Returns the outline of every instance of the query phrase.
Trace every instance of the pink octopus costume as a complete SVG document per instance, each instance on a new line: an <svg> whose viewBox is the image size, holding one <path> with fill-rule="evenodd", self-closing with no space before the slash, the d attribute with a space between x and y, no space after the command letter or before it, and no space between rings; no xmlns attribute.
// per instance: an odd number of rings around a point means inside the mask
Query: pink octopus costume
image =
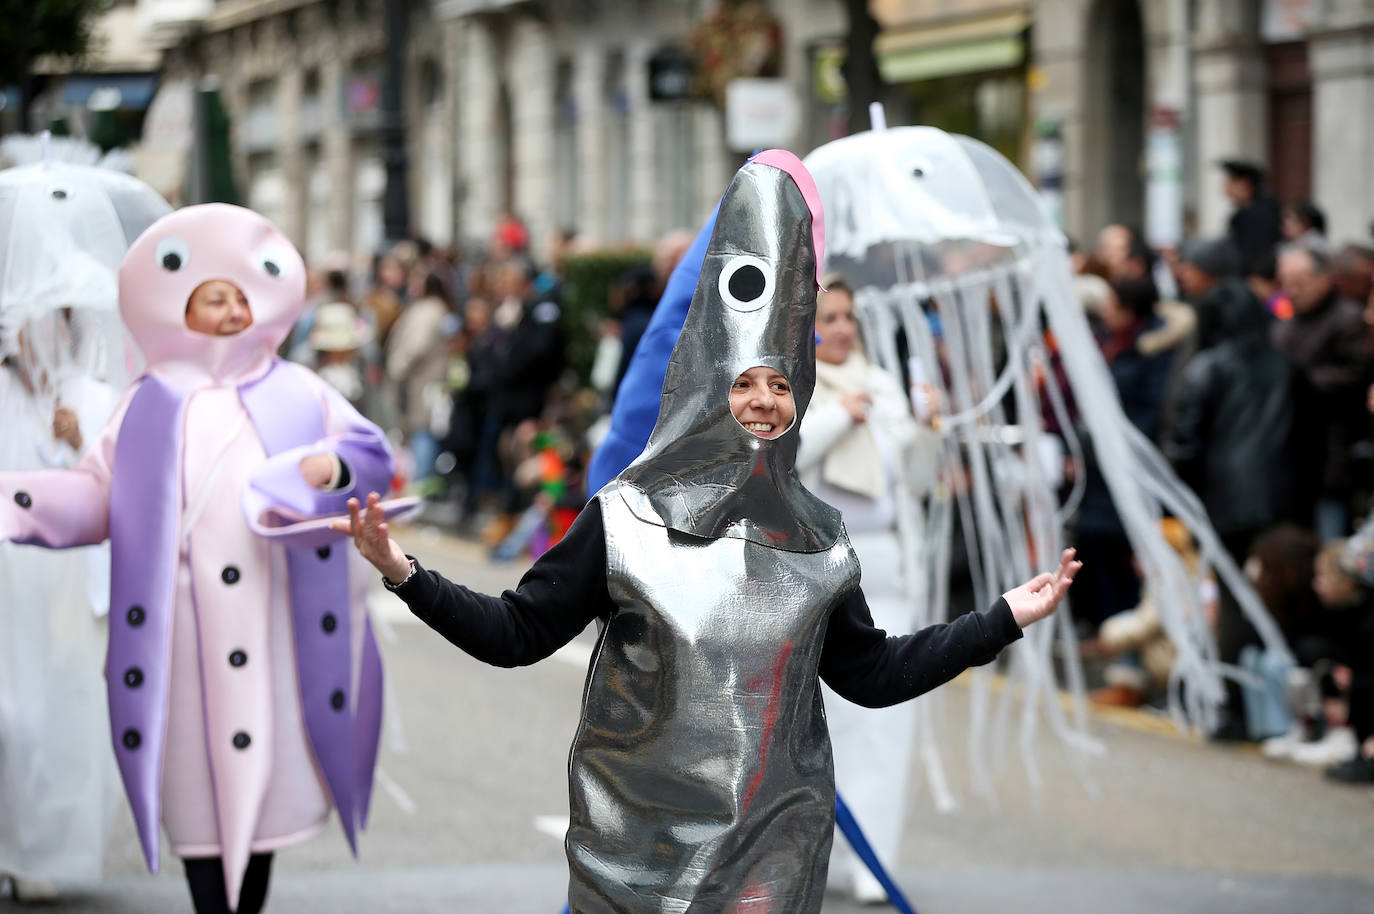
<svg viewBox="0 0 1374 914"><path fill-rule="evenodd" d="M184 208L155 222L130 248L119 270L120 313L149 366L124 397L96 446L73 471L0 474L0 538L58 548L112 540L112 590L106 677L115 752L149 868L157 872L160 818L177 856L222 857L230 908L235 908L248 857L303 841L322 829L333 804L356 855L356 833L366 821L381 721L382 681L380 657L363 604L366 576L349 578L350 553L327 528L327 519L345 513L347 498L388 489L393 461L384 435L312 372L274 356L304 306L305 264L286 238L268 220L244 208L215 204ZM247 296L255 322L232 337L199 334L184 324L189 295L212 278L235 282ZM326 492L306 485L297 467L304 455L334 454L342 464L342 485Z"/></svg>

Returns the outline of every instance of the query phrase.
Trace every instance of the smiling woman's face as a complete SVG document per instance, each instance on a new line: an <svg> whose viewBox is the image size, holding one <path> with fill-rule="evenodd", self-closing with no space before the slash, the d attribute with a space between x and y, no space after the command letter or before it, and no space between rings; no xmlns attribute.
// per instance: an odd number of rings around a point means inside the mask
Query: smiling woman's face
<svg viewBox="0 0 1374 914"><path fill-rule="evenodd" d="M760 438L771 439L778 437L790 427L795 417L796 409L789 380L775 369L757 365L740 374L732 384L729 397L732 414L743 427Z"/></svg>
<svg viewBox="0 0 1374 914"><path fill-rule="evenodd" d="M201 284L191 294L185 316L185 322L188 328L199 333L222 336L235 334L249 327L253 322L252 312L245 294L236 284L222 280L212 280Z"/></svg>

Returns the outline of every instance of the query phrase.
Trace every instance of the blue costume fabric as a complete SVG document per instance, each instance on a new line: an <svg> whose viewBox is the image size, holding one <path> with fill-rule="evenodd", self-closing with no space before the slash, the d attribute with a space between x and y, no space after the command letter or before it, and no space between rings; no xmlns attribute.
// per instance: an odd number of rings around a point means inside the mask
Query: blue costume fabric
<svg viewBox="0 0 1374 914"><path fill-rule="evenodd" d="M716 223L718 206L673 271L646 330L638 343L614 401L610 432L593 456L588 470L587 491L594 494L633 462L642 452L657 421L667 367L694 295L707 248Z"/></svg>

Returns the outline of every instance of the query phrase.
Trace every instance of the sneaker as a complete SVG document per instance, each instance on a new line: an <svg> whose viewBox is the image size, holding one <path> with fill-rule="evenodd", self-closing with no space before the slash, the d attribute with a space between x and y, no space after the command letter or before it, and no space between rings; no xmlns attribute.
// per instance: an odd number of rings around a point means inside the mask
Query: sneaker
<svg viewBox="0 0 1374 914"><path fill-rule="evenodd" d="M1328 767L1325 772L1325 778L1338 782L1356 784L1365 784L1374 783L1374 759L1363 755L1359 755L1347 761Z"/></svg>
<svg viewBox="0 0 1374 914"><path fill-rule="evenodd" d="M1296 747L1291 754L1292 759L1300 764L1324 767L1353 759L1357 753L1357 743L1352 729L1348 727L1333 727L1319 740Z"/></svg>
<svg viewBox="0 0 1374 914"><path fill-rule="evenodd" d="M15 898L22 904L49 904L58 901L59 893L55 884L48 880L12 877L12 885Z"/></svg>
<svg viewBox="0 0 1374 914"><path fill-rule="evenodd" d="M1285 734L1263 740L1260 746L1261 753L1264 757L1277 760L1292 759L1294 751L1299 747L1307 743L1307 728L1305 723L1300 721L1294 724L1292 728Z"/></svg>

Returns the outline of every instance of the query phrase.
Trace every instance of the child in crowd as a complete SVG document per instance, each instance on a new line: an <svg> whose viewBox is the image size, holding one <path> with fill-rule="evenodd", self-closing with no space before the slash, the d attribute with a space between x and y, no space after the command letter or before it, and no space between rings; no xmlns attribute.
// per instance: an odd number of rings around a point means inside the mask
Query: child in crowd
<svg viewBox="0 0 1374 914"><path fill-rule="evenodd" d="M359 352L371 337L370 327L361 319L354 307L346 302L337 301L323 304L317 308L308 339L310 347L314 353L317 373L346 399L355 409L362 410L367 391Z"/></svg>
<svg viewBox="0 0 1374 914"><path fill-rule="evenodd" d="M1270 666L1251 660L1252 669L1276 682L1279 672L1286 672L1289 711L1295 721L1287 734L1264 741L1261 748L1266 757L1291 759L1303 764L1325 766L1347 761L1355 755L1357 738L1350 724L1349 699L1350 664L1363 665L1357 636L1370 612L1370 593L1345 559L1349 544L1341 539L1323 545L1311 563L1310 588L1315 600L1315 610L1303 612L1304 594L1293 594L1283 612L1275 613L1295 654L1298 667L1287 671L1270 670Z"/></svg>
<svg viewBox="0 0 1374 914"><path fill-rule="evenodd" d="M1374 521L1369 521L1346 542L1341 558L1341 569L1360 583L1363 599L1349 621L1345 656L1332 669L1333 685L1344 694L1347 703L1349 724L1354 738L1355 750L1350 757L1327 768L1326 776L1334 781L1356 784L1374 784Z"/></svg>

